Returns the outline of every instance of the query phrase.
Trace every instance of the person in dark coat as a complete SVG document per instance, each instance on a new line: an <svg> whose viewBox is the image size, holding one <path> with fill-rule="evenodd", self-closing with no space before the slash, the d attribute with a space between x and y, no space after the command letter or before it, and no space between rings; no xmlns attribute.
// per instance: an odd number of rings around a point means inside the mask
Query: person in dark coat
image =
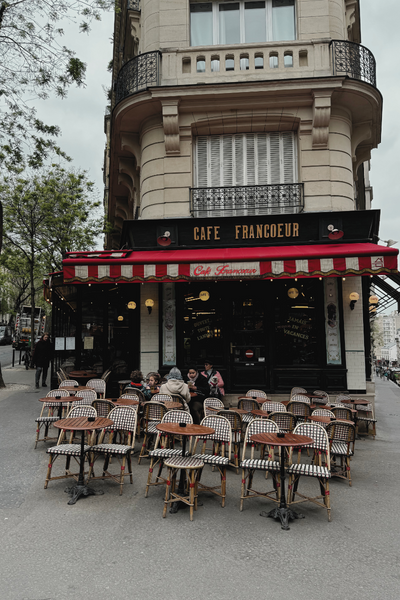
<svg viewBox="0 0 400 600"><path fill-rule="evenodd" d="M204 400L209 394L209 385L206 377L200 373L196 367L190 367L188 371L188 384L191 394L193 394L189 406L193 419L194 424L199 424L204 416L203 407Z"/></svg>
<svg viewBox="0 0 400 600"><path fill-rule="evenodd" d="M36 389L39 389L40 382L40 378L42 375L42 387L47 387L46 380L49 364L52 358L53 354L53 348L51 343L49 334L45 333L40 340L36 344L32 360L33 365L36 366L36 370L35 379Z"/></svg>

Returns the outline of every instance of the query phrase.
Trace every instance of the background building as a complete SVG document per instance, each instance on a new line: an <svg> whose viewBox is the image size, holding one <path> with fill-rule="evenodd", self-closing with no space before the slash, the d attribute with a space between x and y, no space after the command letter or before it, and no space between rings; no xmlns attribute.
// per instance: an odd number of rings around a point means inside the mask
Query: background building
<svg viewBox="0 0 400 600"><path fill-rule="evenodd" d="M107 147L105 157L106 211L114 229L106 238L106 252L70 254L64 262L64 300L54 299L63 316L66 301L81 361L92 359L81 333L97 325L97 359L106 367L117 359L128 369L139 366L145 372L156 369L166 372L174 363L183 368L210 359L223 375L228 392L242 392L254 386L278 393L296 385L312 388L365 392L370 375L369 300L371 277L397 272L397 250L378 245L379 211L370 210L372 193L367 173L371 151L380 144L382 99L376 84L375 62L371 51L361 45L359 4L358 0L271 0L251 1L144 0L124 2L115 20L111 114L106 119Z"/></svg>

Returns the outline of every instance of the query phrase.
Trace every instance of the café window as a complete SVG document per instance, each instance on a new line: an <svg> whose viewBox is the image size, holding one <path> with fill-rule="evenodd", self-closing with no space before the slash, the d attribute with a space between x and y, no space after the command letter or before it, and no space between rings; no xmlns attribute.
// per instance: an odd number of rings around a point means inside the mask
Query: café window
<svg viewBox="0 0 400 600"><path fill-rule="evenodd" d="M190 285L182 285L183 293L182 327L183 331L184 363L186 367L192 364L202 364L206 358L217 364L224 363L224 345L223 326L224 310L226 313L226 305L220 291L216 285L192 284Z"/></svg>
<svg viewBox="0 0 400 600"><path fill-rule="evenodd" d="M295 0L267 0L249 1L243 0L235 2L200 2L194 0L190 1L190 32L191 46L204 46L224 44L255 43L259 42L292 40L296 39L295 22Z"/></svg>
<svg viewBox="0 0 400 600"><path fill-rule="evenodd" d="M252 133L229 135L198 136L196 140L195 161L195 187L201 188L295 183L297 179L297 169L296 136L294 132L288 132Z"/></svg>
<svg viewBox="0 0 400 600"><path fill-rule="evenodd" d="M279 291L279 295L276 299L274 311L275 332L274 339L274 350L277 366L308 366L319 365L320 359L325 354L321 350L324 335L323 326L319 327L321 319L318 310L321 298L322 288L319 281L309 281L303 280L303 283L292 281L284 285Z"/></svg>

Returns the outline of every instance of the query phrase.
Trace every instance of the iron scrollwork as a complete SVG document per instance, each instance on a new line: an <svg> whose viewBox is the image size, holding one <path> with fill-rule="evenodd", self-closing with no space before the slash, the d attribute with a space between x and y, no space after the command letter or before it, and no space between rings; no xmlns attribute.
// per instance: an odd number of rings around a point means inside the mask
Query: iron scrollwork
<svg viewBox="0 0 400 600"><path fill-rule="evenodd" d="M128 97L145 89L150 86L157 86L159 83L159 51L153 51L139 55L128 62L122 67L118 75L116 87L116 103Z"/></svg>
<svg viewBox="0 0 400 600"><path fill-rule="evenodd" d="M221 187L205 188L191 188L191 207L193 216L198 217L216 216L221 215L225 216L267 214L300 213L304 206L303 185L301 182L291 184L277 184L254 186Z"/></svg>
<svg viewBox="0 0 400 600"><path fill-rule="evenodd" d="M334 75L343 74L352 78L367 82L376 88L376 62L372 53L365 47L357 43L346 41L332 40L332 51L334 71Z"/></svg>

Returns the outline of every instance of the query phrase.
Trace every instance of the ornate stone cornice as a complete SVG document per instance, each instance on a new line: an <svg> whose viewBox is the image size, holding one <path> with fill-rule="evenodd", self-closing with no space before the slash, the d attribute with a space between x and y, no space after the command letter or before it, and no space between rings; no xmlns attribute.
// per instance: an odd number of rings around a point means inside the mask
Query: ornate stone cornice
<svg viewBox="0 0 400 600"><path fill-rule="evenodd" d="M162 108L163 124L165 140L165 148L166 154L180 154L179 118L179 113L178 109L180 100L176 99L171 99L169 100L162 100Z"/></svg>
<svg viewBox="0 0 400 600"><path fill-rule="evenodd" d="M312 95L314 96L313 115L312 144L313 148L327 148L329 139L329 126L331 114L331 99L332 91L317 91Z"/></svg>

